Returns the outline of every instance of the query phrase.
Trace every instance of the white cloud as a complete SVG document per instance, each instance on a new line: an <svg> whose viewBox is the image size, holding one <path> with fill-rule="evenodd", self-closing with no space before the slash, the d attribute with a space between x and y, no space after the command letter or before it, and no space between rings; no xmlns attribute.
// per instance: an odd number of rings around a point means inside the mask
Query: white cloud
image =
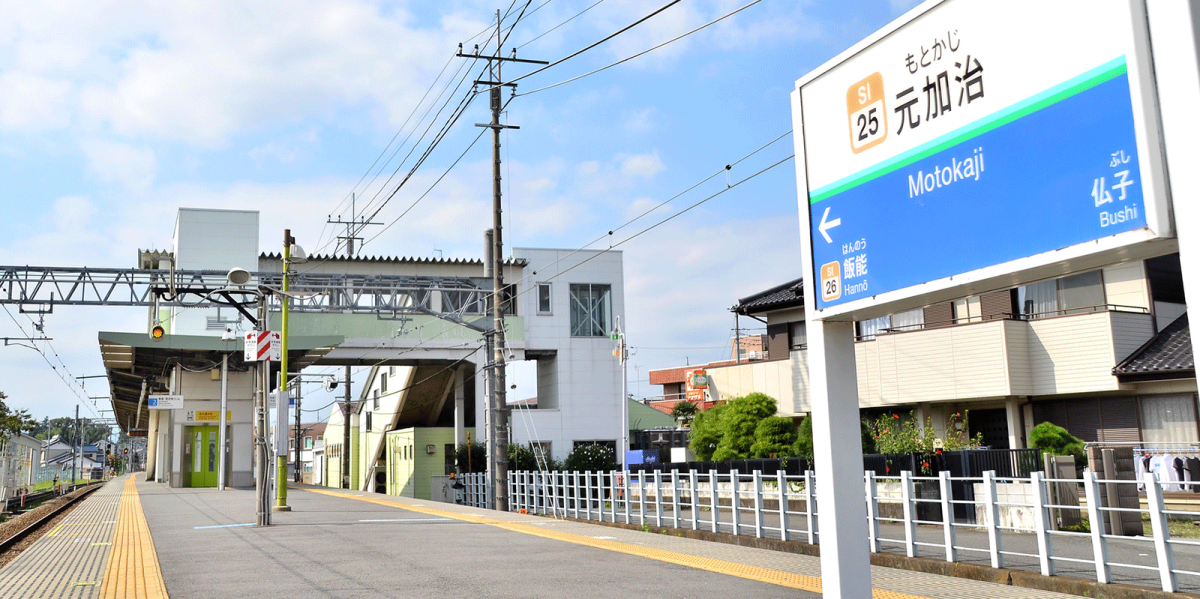
<svg viewBox="0 0 1200 599"><path fill-rule="evenodd" d="M657 228L651 236L643 236L621 247L624 252L627 314L631 333L653 331L654 345L664 347L727 346L733 323L728 308L740 298L800 276L800 244L796 218L788 215L765 218L731 218L710 225L702 215L689 215ZM730 350L658 350L642 349L632 359L642 370L681 366L687 358L692 364L725 358ZM765 248L758 242L762 239L792 241Z"/></svg>
<svg viewBox="0 0 1200 599"><path fill-rule="evenodd" d="M315 129L310 129L300 134L277 139L251 149L247 153L260 169L269 159L280 163L293 163L306 154L307 150L319 140Z"/></svg>
<svg viewBox="0 0 1200 599"><path fill-rule="evenodd" d="M77 103L69 107L84 114L90 127L105 127L127 136L143 135L213 148L223 147L239 134L345 108L380 118L393 126L402 122L460 41L479 31L483 23L457 14L432 25L418 25L406 8L342 0L327 2L293 2L274 0L244 4L227 4L188 0L166 4L132 2L38 3L37 10L16 9L0 17L0 39L9 45L12 58L5 74L31 81L42 78L43 95L78 87Z"/></svg>
<svg viewBox="0 0 1200 599"><path fill-rule="evenodd" d="M1 72L0 77L0 126L6 129L34 131L46 129L58 129L66 127L70 122L70 113L69 102L71 95L71 87L69 83L22 72Z"/></svg>
<svg viewBox="0 0 1200 599"><path fill-rule="evenodd" d="M147 148L138 148L124 143L93 140L81 144L88 159L89 168L97 174L102 181L119 184L128 190L140 194L148 190L154 183L157 168L154 150Z"/></svg>
<svg viewBox="0 0 1200 599"><path fill-rule="evenodd" d="M653 153L619 157L620 167L622 174L629 176L636 176L646 178L651 178L660 172L665 169L665 167L658 155L657 150Z"/></svg>

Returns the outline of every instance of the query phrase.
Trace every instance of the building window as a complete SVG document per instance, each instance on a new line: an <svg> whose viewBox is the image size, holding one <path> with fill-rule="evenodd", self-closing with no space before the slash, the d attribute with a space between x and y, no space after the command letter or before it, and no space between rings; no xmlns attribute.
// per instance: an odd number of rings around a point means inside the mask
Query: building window
<svg viewBox="0 0 1200 599"><path fill-rule="evenodd" d="M1026 318L1033 319L1092 311L1105 304L1102 274L1101 270L1097 270L1052 280L1039 282L1018 287L1018 301L1022 315Z"/></svg>
<svg viewBox="0 0 1200 599"><path fill-rule="evenodd" d="M890 315L883 316L858 322L858 339L863 341L875 339L876 335L891 327L891 319Z"/></svg>
<svg viewBox="0 0 1200 599"><path fill-rule="evenodd" d="M1146 444L1161 443L1195 443L1199 441L1196 420L1196 404L1193 394L1141 398L1142 441Z"/></svg>
<svg viewBox="0 0 1200 599"><path fill-rule="evenodd" d="M375 389L373 396L373 410L378 410L380 407L380 393L378 389Z"/></svg>
<svg viewBox="0 0 1200 599"><path fill-rule="evenodd" d="M365 427L367 431L372 431L372 412L366 412Z"/></svg>
<svg viewBox="0 0 1200 599"><path fill-rule="evenodd" d="M807 345L806 321L789 322L789 350L793 351L806 349Z"/></svg>
<svg viewBox="0 0 1200 599"><path fill-rule="evenodd" d="M537 313L541 315L548 315L552 313L551 308L551 283L539 283L537 286Z"/></svg>
<svg viewBox="0 0 1200 599"><path fill-rule="evenodd" d="M313 446L313 440L311 436L305 436L304 439L304 449L311 449Z"/></svg>
<svg viewBox="0 0 1200 599"><path fill-rule="evenodd" d="M918 308L897 313L891 315L891 323L890 332L918 330L924 328L924 312L922 308Z"/></svg>
<svg viewBox="0 0 1200 599"><path fill-rule="evenodd" d="M606 284L570 284L570 304L571 336L578 337L607 337L611 329L611 286Z"/></svg>
<svg viewBox="0 0 1200 599"><path fill-rule="evenodd" d="M396 373L396 366L389 366L389 373L388 371L389 376L393 376L394 377Z"/></svg>
<svg viewBox="0 0 1200 599"><path fill-rule="evenodd" d="M550 441L540 441L536 442L532 442L531 447L537 462L542 465L548 464L549 460L552 456L552 445Z"/></svg>
<svg viewBox="0 0 1200 599"><path fill-rule="evenodd" d="M964 324L982 321L982 314L980 296L972 296L956 300L952 303L953 319L954 324Z"/></svg>
<svg viewBox="0 0 1200 599"><path fill-rule="evenodd" d="M380 375L380 390L379 390L381 394L387 394L387 385L388 375L382 372Z"/></svg>

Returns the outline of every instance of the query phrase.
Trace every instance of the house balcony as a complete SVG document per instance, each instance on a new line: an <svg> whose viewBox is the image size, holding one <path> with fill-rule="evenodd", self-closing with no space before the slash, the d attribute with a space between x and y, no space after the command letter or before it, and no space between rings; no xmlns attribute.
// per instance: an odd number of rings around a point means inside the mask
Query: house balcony
<svg viewBox="0 0 1200 599"><path fill-rule="evenodd" d="M1119 306L1100 306L1066 314L1043 314L933 327L887 331L855 344L860 407L878 407L938 401L959 401L1030 395L1034 396L1116 391L1126 388L1112 374L1112 368L1154 335L1152 316L1145 309ZM712 386L723 400L758 390L777 399L781 415L800 414L810 411L807 350L793 350L786 359L707 368Z"/></svg>

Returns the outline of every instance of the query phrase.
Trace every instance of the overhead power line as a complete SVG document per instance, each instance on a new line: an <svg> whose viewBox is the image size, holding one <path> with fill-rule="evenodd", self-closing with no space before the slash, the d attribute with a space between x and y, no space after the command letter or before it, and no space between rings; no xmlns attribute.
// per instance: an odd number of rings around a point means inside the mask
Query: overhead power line
<svg viewBox="0 0 1200 599"><path fill-rule="evenodd" d="M528 95L549 89L587 77L636 58L658 49L704 29L762 1L763 0L755 0L743 6L694 29L643 51L627 57L605 66L572 78L554 84L517 94L521 96Z"/></svg>
<svg viewBox="0 0 1200 599"><path fill-rule="evenodd" d="M565 25L573 20L589 11L596 6L602 3L605 0L597 0L597 1L571 17L548 30L517 46L513 49L519 49L534 42L539 39Z"/></svg>

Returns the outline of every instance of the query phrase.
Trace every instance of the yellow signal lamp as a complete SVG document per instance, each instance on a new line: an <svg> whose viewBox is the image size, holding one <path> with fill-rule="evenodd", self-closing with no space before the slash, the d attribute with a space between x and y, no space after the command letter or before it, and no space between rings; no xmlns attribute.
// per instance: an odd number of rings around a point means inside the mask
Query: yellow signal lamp
<svg viewBox="0 0 1200 599"><path fill-rule="evenodd" d="M160 341L165 335L165 330L162 325L156 324L151 330L150 335L151 339L155 341Z"/></svg>

